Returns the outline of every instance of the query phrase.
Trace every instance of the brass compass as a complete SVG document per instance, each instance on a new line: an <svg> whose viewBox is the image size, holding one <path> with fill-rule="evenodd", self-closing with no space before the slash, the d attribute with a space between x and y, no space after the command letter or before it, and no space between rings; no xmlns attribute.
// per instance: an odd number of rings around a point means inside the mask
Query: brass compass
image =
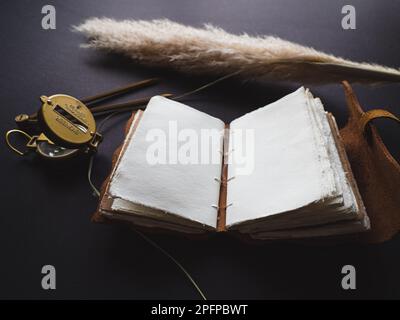
<svg viewBox="0 0 400 320"><path fill-rule="evenodd" d="M77 154L91 154L96 152L99 144L102 140L102 136L97 130L94 115L102 115L115 112L131 111L140 106L144 105L151 99L149 97L133 100L124 103L95 106L90 105L102 100L153 84L159 79L148 79L87 98L80 100L67 94L57 94L49 96L41 96L40 100L42 104L38 112L30 115L24 114L17 115L15 119L18 129L9 130L6 134L6 141L8 146L19 155L25 155L31 151L34 151L41 156L48 159L61 159L68 158ZM24 137L27 141L24 151L19 150L9 141L12 134L18 134ZM161 94L164 96L172 96L169 94Z"/></svg>
<svg viewBox="0 0 400 320"><path fill-rule="evenodd" d="M101 140L101 135L96 130L96 123L94 117L89 108L80 101L72 96L61 94L57 94L49 97L45 96L40 97L42 104L37 116L40 125L45 135L53 142L58 145L74 149L85 149L84 152L95 151Z"/></svg>
<svg viewBox="0 0 400 320"><path fill-rule="evenodd" d="M68 158L79 153L95 153L103 137L96 130L96 123L93 115L89 108L79 100L71 96L63 94L57 94L50 96L40 96L42 106L36 114L29 116L24 114L18 115L15 119L17 124L21 127L25 127L25 131L18 129L14 129L7 132L6 136L6 140L9 147L20 155L24 155L31 151L36 151L40 156L50 159L57 159ZM28 141L25 146L26 150L22 152L10 144L10 135L16 133L22 134ZM26 131L37 131L39 134L31 134ZM27 130L28 123L31 127L31 130Z"/></svg>

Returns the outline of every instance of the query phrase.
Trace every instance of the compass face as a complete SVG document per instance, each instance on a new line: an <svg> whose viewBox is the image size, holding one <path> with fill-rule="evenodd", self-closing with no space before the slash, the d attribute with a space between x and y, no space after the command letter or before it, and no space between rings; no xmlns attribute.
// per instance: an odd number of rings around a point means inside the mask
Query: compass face
<svg viewBox="0 0 400 320"><path fill-rule="evenodd" d="M37 152L44 157L53 159L70 157L76 154L79 150L77 149L69 149L52 144L46 141L41 141L37 143Z"/></svg>
<svg viewBox="0 0 400 320"><path fill-rule="evenodd" d="M60 141L68 145L75 145L77 146L88 143L93 137L93 136L96 131L96 125L94 117L90 111L82 102L75 98L67 95L59 94L48 97L41 97L43 104L41 110L41 116L48 132L47 133L52 139Z"/></svg>

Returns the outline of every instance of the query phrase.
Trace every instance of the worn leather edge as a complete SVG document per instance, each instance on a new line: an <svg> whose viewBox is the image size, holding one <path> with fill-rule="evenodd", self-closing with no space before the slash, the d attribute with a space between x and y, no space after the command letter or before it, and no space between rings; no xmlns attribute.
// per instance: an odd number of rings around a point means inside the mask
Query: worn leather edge
<svg viewBox="0 0 400 320"><path fill-rule="evenodd" d="M104 222L109 219L104 217L101 213L102 210L111 210L112 201L108 195L109 184L112 176L120 158L121 158L123 149L126 144L126 138L124 141L119 147L117 147L113 154L112 158L112 162L111 166L110 173L102 184L100 191L99 204L96 211L92 216L91 220L94 222ZM128 120L125 126L124 132L125 138L129 132L129 131L137 113L143 111L139 110L140 111L133 112L131 116ZM140 121L140 118L137 120Z"/></svg>

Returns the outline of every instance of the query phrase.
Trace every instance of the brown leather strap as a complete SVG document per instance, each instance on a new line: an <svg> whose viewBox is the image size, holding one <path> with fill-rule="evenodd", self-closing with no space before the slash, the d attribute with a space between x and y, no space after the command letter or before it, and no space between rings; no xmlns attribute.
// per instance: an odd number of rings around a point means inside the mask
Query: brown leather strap
<svg viewBox="0 0 400 320"><path fill-rule="evenodd" d="M365 132L366 127L369 122L375 119L380 118L388 118L397 121L400 125L400 118L396 117L395 115L388 111L383 109L374 109L368 111L364 113L363 114L360 119L360 125L363 132Z"/></svg>

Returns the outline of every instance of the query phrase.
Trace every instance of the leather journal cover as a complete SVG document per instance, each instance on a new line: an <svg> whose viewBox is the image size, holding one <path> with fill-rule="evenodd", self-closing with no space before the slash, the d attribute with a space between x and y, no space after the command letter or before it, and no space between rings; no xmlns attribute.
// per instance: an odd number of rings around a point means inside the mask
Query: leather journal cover
<svg viewBox="0 0 400 320"><path fill-rule="evenodd" d="M377 110L365 113L362 109L351 87L347 82L343 82L349 113L348 121L345 127L340 130L340 134L332 115L327 116L334 133L340 156L348 158L351 168L345 168L349 175L351 184L357 184L359 192L355 195L359 202L363 201L371 224L371 229L366 232L356 234L319 238L328 242L356 241L361 242L380 242L390 239L400 228L400 166L390 154L380 138L379 134L370 121L376 118L385 117L400 121L397 117L383 110ZM115 151L112 161L112 169L110 174L103 184L98 209L91 220L98 222L105 222L109 219L100 213L111 209L111 200L108 193L110 179L127 144L126 142ZM217 226L218 233L225 231L227 196L227 164L223 160ZM126 135L133 124L136 128L142 114L140 109L129 118L125 130ZM224 150L226 150L228 140L225 136ZM314 237L304 242L315 241ZM271 240L252 240L257 242ZM136 114L137 120L133 121ZM353 171L354 178L351 174Z"/></svg>
<svg viewBox="0 0 400 320"><path fill-rule="evenodd" d="M110 174L103 183L101 189L100 200L98 208L92 218L93 221L98 222L106 222L108 219L101 214L102 211L111 211L112 199L108 193L110 183L114 170L118 164L119 160L123 154L129 141L125 141L122 145L115 150L112 160L112 168ZM222 165L220 191L218 206L217 226L216 230L217 232L226 231L225 225L226 217L227 189L227 177L228 165L224 158ZM133 112L126 125L124 133L126 137L132 126L135 126L131 129L135 130L144 111L140 110L139 111ZM223 153L224 155L227 149L228 137L227 130L225 133L223 148ZM224 127L229 128L228 123ZM136 115L137 117L136 121L134 121Z"/></svg>

